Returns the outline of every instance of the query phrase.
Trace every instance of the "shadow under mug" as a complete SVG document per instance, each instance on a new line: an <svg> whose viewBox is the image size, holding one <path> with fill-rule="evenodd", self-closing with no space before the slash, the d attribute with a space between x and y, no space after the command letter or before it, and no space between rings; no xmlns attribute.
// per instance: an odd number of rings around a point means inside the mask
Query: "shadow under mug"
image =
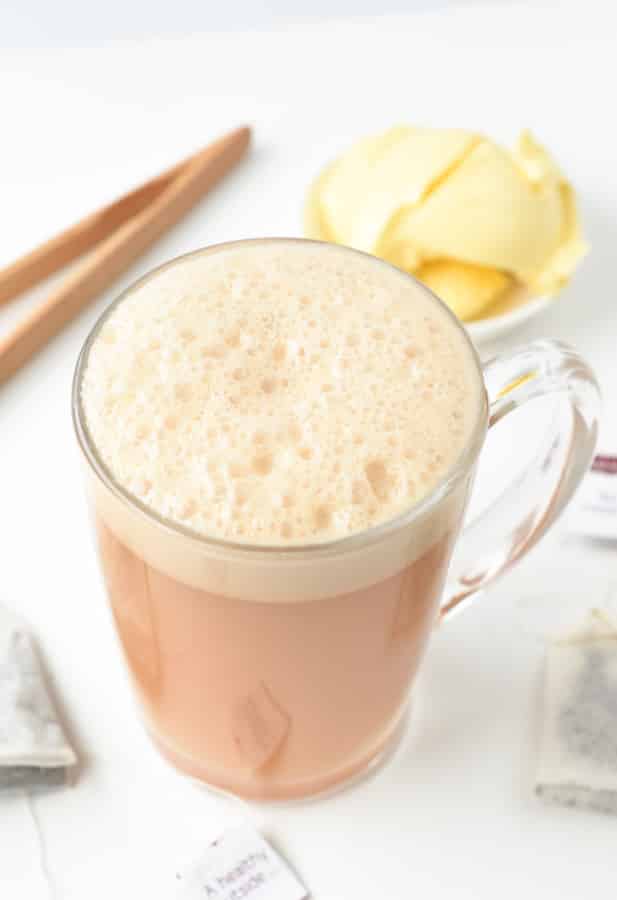
<svg viewBox="0 0 617 900"><path fill-rule="evenodd" d="M304 546L253 546L204 537L156 515L116 483L100 458L87 430L81 399L81 382L92 345L109 313L134 289L133 285L104 313L85 343L77 365L73 389L73 418L85 465L87 487L98 538L99 554L116 628L150 734L163 755L181 771L215 788L253 799L280 800L326 793L360 777L382 760L399 735L412 683L436 618L446 619L523 555L553 523L574 492L593 457L600 395L592 371L572 348L546 339L495 358L482 366L473 352L484 389L478 421L459 460L427 498L392 520L342 539ZM545 394L555 396L556 412L536 457L475 522L460 531L476 464L488 430L510 412ZM206 254L265 240L229 244L196 252ZM418 281L414 287L439 303ZM358 251L336 248L352 257ZM157 276L157 269L137 284ZM181 264L183 257L162 268Z"/></svg>

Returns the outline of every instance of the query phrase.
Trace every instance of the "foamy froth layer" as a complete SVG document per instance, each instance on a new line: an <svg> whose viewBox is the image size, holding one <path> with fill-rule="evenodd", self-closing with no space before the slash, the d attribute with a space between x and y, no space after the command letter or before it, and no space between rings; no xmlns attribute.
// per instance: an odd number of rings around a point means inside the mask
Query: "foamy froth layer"
<svg viewBox="0 0 617 900"><path fill-rule="evenodd" d="M313 543L345 536L389 519L424 498L459 457L477 417L480 392L477 369L469 346L446 312L410 279L385 264L338 247L281 241L263 244L250 243L187 257L157 272L134 289L107 318L91 348L82 382L82 400L88 431L105 465L124 488L161 516L206 535L252 543Z"/></svg>

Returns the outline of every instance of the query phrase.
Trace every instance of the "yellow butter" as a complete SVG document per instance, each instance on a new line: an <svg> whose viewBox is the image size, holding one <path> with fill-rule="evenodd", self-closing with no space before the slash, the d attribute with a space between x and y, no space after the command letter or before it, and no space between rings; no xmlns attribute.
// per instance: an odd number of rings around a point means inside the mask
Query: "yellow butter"
<svg viewBox="0 0 617 900"><path fill-rule="evenodd" d="M436 260L425 264L416 271L416 276L423 282L452 309L460 319L470 320L480 316L511 286L511 278L497 270L449 260Z"/></svg>
<svg viewBox="0 0 617 900"><path fill-rule="evenodd" d="M324 170L309 194L304 224L309 235L371 252L422 278L465 319L490 312L490 307L514 281L534 294L554 294L564 286L588 248L581 236L574 192L548 153L525 131L511 153L476 133L459 130L400 127L362 141Z"/></svg>
<svg viewBox="0 0 617 900"><path fill-rule="evenodd" d="M522 278L526 272L538 270L559 244L562 227L562 200L558 184L553 177L532 185L523 177L510 156L487 142L482 142L421 204L405 211L388 234L383 239L383 243L410 243L420 246L428 257L450 258L478 265L504 270Z"/></svg>
<svg viewBox="0 0 617 900"><path fill-rule="evenodd" d="M378 138L361 141L344 157L332 166L321 185L320 206L326 233L334 240L367 252L374 252L381 236L401 207L410 207L420 202L433 185L477 140L475 135L463 131L451 130L441 132L430 129L394 128Z"/></svg>

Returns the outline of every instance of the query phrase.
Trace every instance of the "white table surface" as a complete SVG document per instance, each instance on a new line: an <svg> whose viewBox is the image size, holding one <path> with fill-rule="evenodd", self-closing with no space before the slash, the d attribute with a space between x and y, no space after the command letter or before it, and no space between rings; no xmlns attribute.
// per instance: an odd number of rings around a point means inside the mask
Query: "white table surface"
<svg viewBox="0 0 617 900"><path fill-rule="evenodd" d="M117 289L110 291L0 393L0 600L27 615L38 637L84 768L75 788L34 800L55 894L40 881L35 849L12 825L10 801L0 798L0 897L10 900L102 900L111 897L173 897L175 870L229 823L247 818L266 829L304 878L317 900L426 897L491 898L608 896L614 896L615 819L544 806L532 795L544 631L567 605L593 603L611 575L617 577L615 551L566 539L563 524L512 575L435 636L419 686L411 733L395 760L375 778L340 796L310 805L262 809L216 798L180 779L157 758L137 723L106 607L89 534L69 413L69 388L76 355L89 327ZM185 41L123 44L96 50L5 52L0 55L1 265L93 208L225 130L247 120L255 126L256 144L250 159L186 220L140 261L120 285L179 252L220 240L268 234L299 234L303 190L320 165L359 134L402 121L478 128L509 140L520 126L530 126L555 153L577 187L593 252L561 299L503 346L549 335L572 341L594 363L607 397L602 446L617 447L615 251L617 128L612 107L617 71L614 20L607 5L570 6L473 9L352 25L314 26L269 33L198 37ZM481 475L494 488L507 467L488 451ZM528 419L513 447L519 461L535 427ZM0 318L3 331L32 300L27 299ZM29 860L26 871L16 871L20 852Z"/></svg>

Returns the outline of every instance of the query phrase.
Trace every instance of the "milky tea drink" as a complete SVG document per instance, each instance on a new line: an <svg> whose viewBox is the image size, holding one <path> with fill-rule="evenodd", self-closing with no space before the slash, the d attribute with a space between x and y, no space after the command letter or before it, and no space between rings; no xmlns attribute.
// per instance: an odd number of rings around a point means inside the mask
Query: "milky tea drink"
<svg viewBox="0 0 617 900"><path fill-rule="evenodd" d="M403 714L409 689L435 617L452 547L464 509L471 476L451 478L485 412L484 390L473 350L447 310L412 279L376 259L332 245L286 240L241 242L191 254L152 273L127 292L106 315L85 349L79 388L85 440L92 452L88 476L103 569L117 630L154 742L179 769L212 785L251 798L287 798L317 793L364 771L389 745Z"/></svg>

